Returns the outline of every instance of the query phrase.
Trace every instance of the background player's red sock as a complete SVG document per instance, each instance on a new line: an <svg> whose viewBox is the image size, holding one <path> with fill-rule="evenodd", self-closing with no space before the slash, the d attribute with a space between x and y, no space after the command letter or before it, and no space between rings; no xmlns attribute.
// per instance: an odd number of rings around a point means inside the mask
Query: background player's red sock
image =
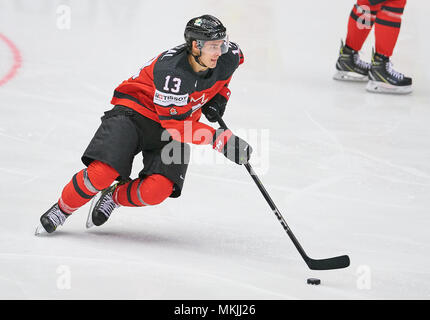
<svg viewBox="0 0 430 320"><path fill-rule="evenodd" d="M118 186L113 196L115 202L123 206L134 206L132 207L151 205L155 205L160 203L170 196L173 190L173 183L167 178L158 174L154 174L142 179L135 179L123 185Z"/></svg>
<svg viewBox="0 0 430 320"><path fill-rule="evenodd" d="M88 202L96 194L101 190L111 185L119 175L117 171L108 165L99 161L93 161L88 167L87 169L82 170L73 176L72 180L64 187L62 194L58 202L60 209L65 213L70 214Z"/></svg>
<svg viewBox="0 0 430 320"><path fill-rule="evenodd" d="M378 13L376 19L375 31L376 45L376 52L383 55L387 57L391 57L397 41L400 30L402 17L405 5L406 5L406 0L390 0L383 3L381 9Z"/></svg>
<svg viewBox="0 0 430 320"><path fill-rule="evenodd" d="M382 5L382 4L375 5L371 6L368 0L358 0L354 6L349 17L347 38L346 39L346 45L352 49L356 51L360 51L372 28L375 22L376 16Z"/></svg>

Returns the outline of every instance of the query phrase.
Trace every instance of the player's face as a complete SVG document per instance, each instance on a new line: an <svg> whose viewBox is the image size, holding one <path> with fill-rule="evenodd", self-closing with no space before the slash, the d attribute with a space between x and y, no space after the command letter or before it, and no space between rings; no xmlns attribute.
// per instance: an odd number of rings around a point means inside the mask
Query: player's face
<svg viewBox="0 0 430 320"><path fill-rule="evenodd" d="M206 41L203 46L201 50L201 56L200 58L204 64L210 68L215 68L217 64L218 59L225 51L226 44L225 40L216 40L212 41Z"/></svg>

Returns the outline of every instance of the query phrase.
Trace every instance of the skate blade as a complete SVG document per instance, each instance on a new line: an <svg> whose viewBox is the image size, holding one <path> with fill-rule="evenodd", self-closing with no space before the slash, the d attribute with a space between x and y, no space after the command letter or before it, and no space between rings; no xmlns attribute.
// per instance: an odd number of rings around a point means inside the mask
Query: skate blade
<svg viewBox="0 0 430 320"><path fill-rule="evenodd" d="M36 228L35 232L35 236L43 235L44 234L48 234L48 233L40 223Z"/></svg>
<svg viewBox="0 0 430 320"><path fill-rule="evenodd" d="M394 86L383 82L370 80L367 85L366 90L370 92L376 93L397 94L401 95L404 94L410 94L413 90L412 91L412 86Z"/></svg>
<svg viewBox="0 0 430 320"><path fill-rule="evenodd" d="M360 82L367 82L369 79L367 75L361 75L357 73L353 72L343 71L336 70L338 71L334 74L333 79L341 81Z"/></svg>
<svg viewBox="0 0 430 320"><path fill-rule="evenodd" d="M95 225L92 220L92 212L98 200L100 199L101 195L102 192L100 192L95 196L94 196L91 202L87 218L86 224L86 228L88 229L94 226L96 226Z"/></svg>

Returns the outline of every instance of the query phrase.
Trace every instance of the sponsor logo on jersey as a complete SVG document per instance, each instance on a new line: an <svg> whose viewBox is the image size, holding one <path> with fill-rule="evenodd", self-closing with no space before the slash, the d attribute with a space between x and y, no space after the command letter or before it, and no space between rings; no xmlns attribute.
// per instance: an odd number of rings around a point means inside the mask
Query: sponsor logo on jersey
<svg viewBox="0 0 430 320"><path fill-rule="evenodd" d="M169 110L170 115L176 115L178 113L176 109L173 107Z"/></svg>
<svg viewBox="0 0 430 320"><path fill-rule="evenodd" d="M153 102L161 106L168 106L172 105L179 106L183 106L187 105L188 101L188 94L181 95L177 95L168 93L161 92L157 90L156 90L154 95Z"/></svg>

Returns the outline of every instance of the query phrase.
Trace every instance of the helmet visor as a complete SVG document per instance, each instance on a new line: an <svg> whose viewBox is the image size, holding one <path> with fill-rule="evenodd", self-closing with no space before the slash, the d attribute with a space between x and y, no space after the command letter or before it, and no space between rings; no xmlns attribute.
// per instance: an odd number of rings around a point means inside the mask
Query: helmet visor
<svg viewBox="0 0 430 320"><path fill-rule="evenodd" d="M225 38L217 40L197 40L197 45L200 50L204 53L211 55L219 53L217 54L221 55L227 53L229 48L229 40L227 35Z"/></svg>

